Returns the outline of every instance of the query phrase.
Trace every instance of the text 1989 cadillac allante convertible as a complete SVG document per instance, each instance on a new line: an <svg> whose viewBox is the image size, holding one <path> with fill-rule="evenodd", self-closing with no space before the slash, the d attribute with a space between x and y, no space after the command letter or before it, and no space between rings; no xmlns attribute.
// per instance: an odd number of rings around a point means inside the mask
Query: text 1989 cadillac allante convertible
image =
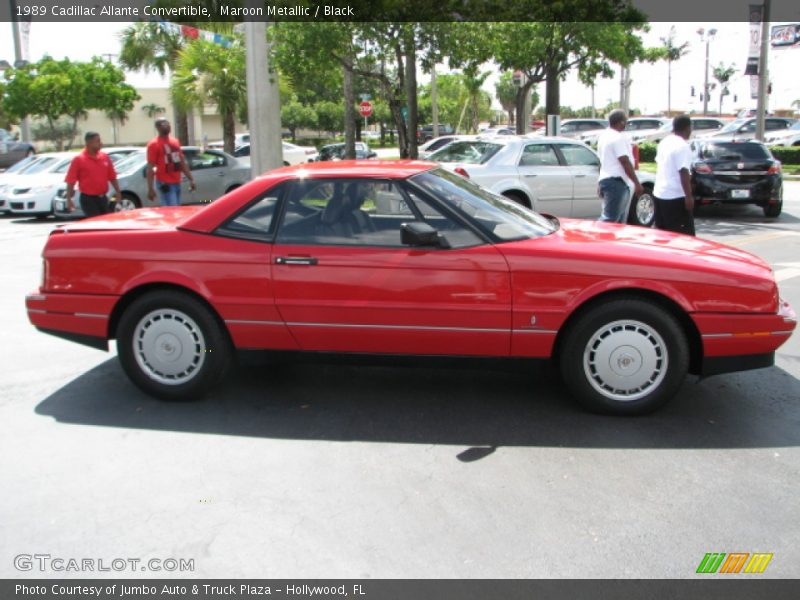
<svg viewBox="0 0 800 600"><path fill-rule="evenodd" d="M51 233L44 250L44 274L40 289L26 298L29 319L42 331L104 349L115 338L122 366L134 383L150 394L170 400L200 396L223 377L237 349L406 355L525 357L553 360L574 396L590 410L620 414L651 412L675 394L687 373L710 374L772 366L775 350L788 339L796 325L795 314L780 298L770 266L748 253L708 241L644 228L554 218L531 212L427 161L346 161L276 169L206 206L135 210L62 226Z"/></svg>

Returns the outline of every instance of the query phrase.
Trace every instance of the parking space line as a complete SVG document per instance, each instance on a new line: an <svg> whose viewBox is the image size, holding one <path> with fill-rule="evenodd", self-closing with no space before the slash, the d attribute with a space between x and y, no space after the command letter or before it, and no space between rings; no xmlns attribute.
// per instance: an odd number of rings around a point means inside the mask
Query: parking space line
<svg viewBox="0 0 800 600"><path fill-rule="evenodd" d="M800 235L800 233L792 231L782 231L778 232L771 232L753 236L749 236L728 241L720 240L724 244L734 246L738 246L772 240L780 237Z"/></svg>

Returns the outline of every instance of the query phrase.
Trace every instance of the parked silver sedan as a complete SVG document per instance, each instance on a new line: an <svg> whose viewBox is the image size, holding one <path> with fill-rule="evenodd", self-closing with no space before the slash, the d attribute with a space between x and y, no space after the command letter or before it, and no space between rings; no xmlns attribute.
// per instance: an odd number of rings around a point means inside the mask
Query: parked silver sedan
<svg viewBox="0 0 800 600"><path fill-rule="evenodd" d="M447 169L469 178L490 191L507 197L539 212L566 217L595 219L600 215L602 206L597 191L600 161L596 153L584 144L576 140L557 137L531 138L508 136L495 138L453 142L431 155L428 160L439 162ZM654 205L652 197L654 178L650 173L638 173L645 192L631 202L629 223L650 227L654 219Z"/></svg>
<svg viewBox="0 0 800 600"><path fill-rule="evenodd" d="M251 180L250 163L245 159L238 159L220 150L210 149L204 150L198 147L182 147L196 184L196 192L190 192L187 178L183 178L181 194L182 204L208 203ZM157 206L161 203L158 198L153 202L148 199L146 174L146 154L143 149L132 154L115 165L122 194L121 200L116 203L116 210L119 211L151 206ZM61 184L53 199L54 214L59 217L82 217L83 213L80 208L76 193L75 210L71 212L67 211L66 186ZM113 188L109 188L109 194L113 193Z"/></svg>

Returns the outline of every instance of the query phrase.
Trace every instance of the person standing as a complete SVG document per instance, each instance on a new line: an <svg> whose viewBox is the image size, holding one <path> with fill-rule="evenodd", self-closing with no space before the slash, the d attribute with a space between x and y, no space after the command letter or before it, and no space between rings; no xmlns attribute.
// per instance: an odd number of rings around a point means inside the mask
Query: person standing
<svg viewBox="0 0 800 600"><path fill-rule="evenodd" d="M635 172L632 146L629 140L622 134L627 122L627 113L620 109L615 109L608 115L609 127L602 132L598 139L598 153L601 161L598 183L598 194L601 198L603 203L600 221L622 223L626 223L630 204L631 196L629 184L633 184L635 196L642 195L643 189Z"/></svg>
<svg viewBox="0 0 800 600"><path fill-rule="evenodd" d="M691 148L687 140L691 137L692 125L690 117L685 114L673 118L673 132L659 143L656 155L657 168L654 191L655 228L691 235L695 235L693 214L694 204L691 182L691 167L693 159Z"/></svg>
<svg viewBox="0 0 800 600"><path fill-rule="evenodd" d="M80 191L80 205L85 216L92 217L107 213L113 210L106 195L110 183L116 192L112 202L121 199L121 194L116 172L113 163L106 153L101 151L102 143L100 135L96 132L90 131L85 134L85 149L72 159L65 178L67 185L66 195L68 211L72 212L76 208L73 199L76 183Z"/></svg>
<svg viewBox="0 0 800 600"><path fill-rule="evenodd" d="M147 146L147 165L146 169L148 190L148 198L153 202L156 196L155 183L157 182L162 206L179 206L181 202L181 185L182 175L186 175L190 182L190 188L193 192L196 188L195 183L178 140L170 136L171 128L169 121L164 118L160 118L155 121L155 127L159 135L149 142Z"/></svg>

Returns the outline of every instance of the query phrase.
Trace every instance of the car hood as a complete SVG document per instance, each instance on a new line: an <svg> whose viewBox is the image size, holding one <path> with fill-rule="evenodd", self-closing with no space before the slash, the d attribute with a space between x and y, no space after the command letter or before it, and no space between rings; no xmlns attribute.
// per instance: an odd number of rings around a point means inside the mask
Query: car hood
<svg viewBox="0 0 800 600"><path fill-rule="evenodd" d="M175 229L190 217L205 207L203 206L183 206L179 207L157 207L118 212L87 219L63 225L57 230L67 233L85 231L121 230L158 230Z"/></svg>
<svg viewBox="0 0 800 600"><path fill-rule="evenodd" d="M735 285L746 280L770 287L775 285L772 270L762 259L742 250L704 239L654 229L584 220L563 219L559 230L552 235L513 243L516 247L542 256L542 251L563 260L567 271L581 271L618 278L622 276L641 279L651 278L719 285Z"/></svg>

